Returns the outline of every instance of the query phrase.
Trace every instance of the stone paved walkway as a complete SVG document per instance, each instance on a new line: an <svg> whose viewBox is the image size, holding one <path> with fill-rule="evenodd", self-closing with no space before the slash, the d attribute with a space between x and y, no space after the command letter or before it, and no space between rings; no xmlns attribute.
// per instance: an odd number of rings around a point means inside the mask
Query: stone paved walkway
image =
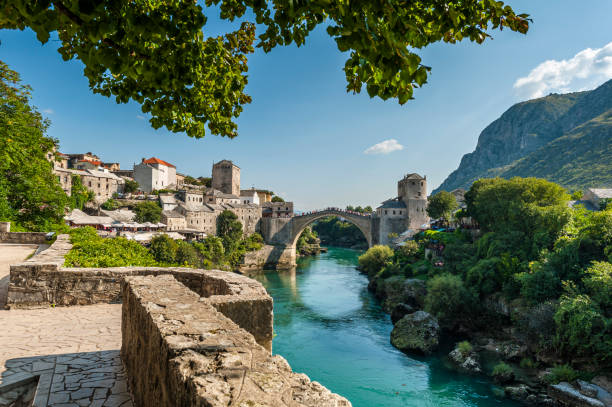
<svg viewBox="0 0 612 407"><path fill-rule="evenodd" d="M121 344L121 304L102 304L100 305L64 307L26 310L0 310L0 390L12 384L26 381L33 376L38 376L38 389L36 395L36 406L132 406L126 384L125 375L119 355ZM0 274L1 279L5 275L8 284L9 265L23 260L35 250L37 246L12 245L0 244Z"/></svg>

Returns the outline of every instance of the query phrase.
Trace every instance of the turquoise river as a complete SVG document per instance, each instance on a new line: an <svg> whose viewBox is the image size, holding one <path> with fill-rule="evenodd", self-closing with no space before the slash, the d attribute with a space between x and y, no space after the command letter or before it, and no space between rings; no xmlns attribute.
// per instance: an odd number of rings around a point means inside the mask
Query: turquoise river
<svg viewBox="0 0 612 407"><path fill-rule="evenodd" d="M266 272L255 277L263 284L274 299L274 327L276 335L273 344L273 352L287 358L294 371L304 373L333 391L349 399L354 407L403 406L454 406L503 407L518 406L514 402L498 399L493 395L491 382L484 377L467 376L454 372L445 364L444 353L430 357L407 357L389 344L389 337L392 326L389 316L383 312L377 300L367 289L367 278L356 270L358 252L346 249L330 248L328 253L300 260L296 272Z"/></svg>

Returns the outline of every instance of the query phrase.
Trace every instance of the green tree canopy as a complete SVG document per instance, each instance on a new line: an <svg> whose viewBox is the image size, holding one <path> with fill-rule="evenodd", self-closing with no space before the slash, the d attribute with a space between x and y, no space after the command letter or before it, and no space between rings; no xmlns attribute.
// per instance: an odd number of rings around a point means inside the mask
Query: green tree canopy
<svg viewBox="0 0 612 407"><path fill-rule="evenodd" d="M135 218L136 222L142 223L147 222L156 223L160 222L161 218L162 209L157 202L150 201L146 201L138 204L132 209L135 213Z"/></svg>
<svg viewBox="0 0 612 407"><path fill-rule="evenodd" d="M94 192L89 189L83 185L81 177L74 173L71 177L71 193L70 198L72 207L82 210L85 204L94 200L95 196ZM109 209L105 207L104 209Z"/></svg>
<svg viewBox="0 0 612 407"><path fill-rule="evenodd" d="M53 166L49 159L53 157L57 141L44 135L50 122L44 120L36 108L30 105L31 88L21 83L19 75L0 60L0 219L14 222L28 229L35 230L46 230L62 222L64 211L69 201L52 170Z"/></svg>
<svg viewBox="0 0 612 407"><path fill-rule="evenodd" d="M358 1L322 0L306 1L284 0L263 1L225 0L205 0L206 10L196 1L162 0L153 2L145 0L122 1L102 0L52 0L32 2L20 0L8 0L0 4L0 29L32 29L43 44L56 32L59 38L59 52L65 60L78 59L85 65L84 73L92 90L107 97L114 96L118 104L133 100L142 105L142 111L151 115L150 123L155 128L165 127L174 132L184 132L193 137L204 137L206 124L211 133L231 137L238 135L235 119L252 99L244 92L247 81L247 55L254 51L255 23L261 28L257 45L267 52L280 45L304 44L308 35L322 23L340 51L349 53L344 67L348 91L359 93L365 84L369 95L384 99L395 98L402 104L412 98L414 88L425 85L429 70L414 51L436 42L456 43L468 39L479 44L489 37L488 30L505 28L522 33L528 30L528 15L518 15L500 0L453 0L442 2L435 0L408 2L400 0L366 0ZM205 37L203 32L211 6L219 6L221 18L229 21L242 20L241 28L218 37ZM254 22L246 22L246 15L254 17Z"/></svg>
<svg viewBox="0 0 612 407"><path fill-rule="evenodd" d="M137 181L128 179L126 180L125 181L124 188L124 192L127 193L133 193L137 191L138 191L139 185Z"/></svg>
<svg viewBox="0 0 612 407"><path fill-rule="evenodd" d="M222 239L224 248L226 253L232 252L236 247L242 237L243 232L241 223L238 219L237 215L228 210L224 210L217 218L217 236Z"/></svg>
<svg viewBox="0 0 612 407"><path fill-rule="evenodd" d="M271 198L271 202L285 202L285 201L282 197L278 196L274 196Z"/></svg>
<svg viewBox="0 0 612 407"><path fill-rule="evenodd" d="M456 199L454 195L446 191L441 191L436 194L430 197L428 202L427 211L428 214L431 218L436 219L442 218L447 221L449 221L452 215L453 211L457 209L458 205Z"/></svg>

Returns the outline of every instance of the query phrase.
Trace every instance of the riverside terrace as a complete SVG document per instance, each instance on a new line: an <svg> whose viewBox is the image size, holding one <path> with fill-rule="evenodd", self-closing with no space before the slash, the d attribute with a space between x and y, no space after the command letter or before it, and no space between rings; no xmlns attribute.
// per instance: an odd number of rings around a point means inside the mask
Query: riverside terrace
<svg viewBox="0 0 612 407"><path fill-rule="evenodd" d="M63 267L63 255L71 248L66 236L60 235L54 244L27 260L23 261L36 247L19 251L21 259L7 258L6 253L15 251L13 245L0 244L1 270L6 270L11 262L7 304L10 310L0 311L3 324L10 328L0 331L0 405L31 400L35 406L179 406L200 405L225 406L350 406L349 402L301 374L293 373L284 358L271 355L272 323L272 300L259 283L246 277L228 272L177 268L72 269Z"/></svg>

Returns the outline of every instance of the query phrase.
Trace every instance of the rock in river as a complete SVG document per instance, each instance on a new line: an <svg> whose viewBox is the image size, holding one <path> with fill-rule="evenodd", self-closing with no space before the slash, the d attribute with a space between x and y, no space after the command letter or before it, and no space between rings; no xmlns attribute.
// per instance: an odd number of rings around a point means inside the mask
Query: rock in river
<svg viewBox="0 0 612 407"><path fill-rule="evenodd" d="M426 354L430 354L437 349L439 342L440 327L436 318L424 311L419 311L406 315L396 323L391 333L391 344L403 352L414 352Z"/></svg>

